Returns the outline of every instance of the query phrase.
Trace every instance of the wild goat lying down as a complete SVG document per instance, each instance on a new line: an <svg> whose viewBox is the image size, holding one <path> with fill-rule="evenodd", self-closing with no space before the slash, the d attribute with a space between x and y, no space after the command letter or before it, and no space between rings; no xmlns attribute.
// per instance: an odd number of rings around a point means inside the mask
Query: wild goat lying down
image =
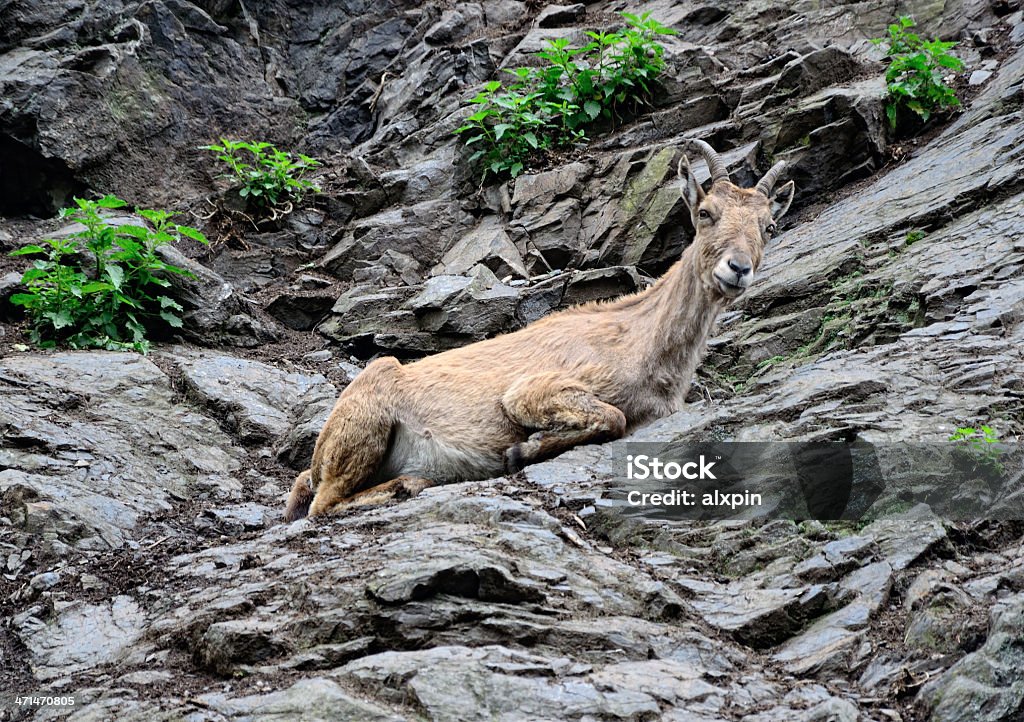
<svg viewBox="0 0 1024 722"><path fill-rule="evenodd" d="M551 457L577 445L611 440L681 407L715 319L725 305L748 289L776 222L789 208L795 187L792 181L772 192L783 163L778 163L750 190L731 184L724 163L707 143L693 140L690 147L703 155L713 182L707 193L695 179L685 153L678 166L682 194L696 230L695 239L669 271L650 288L611 302L589 303L547 316L521 330L403 365L392 356L375 360L342 392L315 445L311 468L297 477L287 503L286 521L413 494L438 483L490 478Z"/></svg>

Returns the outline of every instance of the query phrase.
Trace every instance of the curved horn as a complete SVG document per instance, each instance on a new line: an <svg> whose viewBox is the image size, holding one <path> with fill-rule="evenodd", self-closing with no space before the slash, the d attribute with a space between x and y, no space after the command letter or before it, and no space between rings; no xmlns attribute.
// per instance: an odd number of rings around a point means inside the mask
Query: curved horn
<svg viewBox="0 0 1024 722"><path fill-rule="evenodd" d="M724 163L718 154L709 144L702 140L692 138L689 142L690 147L700 152L708 166L711 175L712 183L722 180L729 180L729 174Z"/></svg>
<svg viewBox="0 0 1024 722"><path fill-rule="evenodd" d="M755 187L756 190L769 197L780 174L787 162L783 161L779 161L773 165L769 171L758 182Z"/></svg>

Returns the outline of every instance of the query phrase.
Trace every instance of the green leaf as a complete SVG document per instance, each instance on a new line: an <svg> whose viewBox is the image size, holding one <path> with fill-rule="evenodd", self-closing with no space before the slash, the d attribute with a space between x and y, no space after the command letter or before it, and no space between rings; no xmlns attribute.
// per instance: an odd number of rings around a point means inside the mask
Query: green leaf
<svg viewBox="0 0 1024 722"><path fill-rule="evenodd" d="M84 294L90 294L102 291L109 291L114 290L114 286L108 283L97 281L96 281L83 285L80 290Z"/></svg>
<svg viewBox="0 0 1024 722"><path fill-rule="evenodd" d="M115 289L120 289L124 280L124 269L116 264L106 265L105 272Z"/></svg>
<svg viewBox="0 0 1024 722"><path fill-rule="evenodd" d="M62 309L55 312L51 312L44 314L45 317L50 319L54 329L58 330L72 325L74 321L69 311L65 309Z"/></svg>
<svg viewBox="0 0 1024 722"><path fill-rule="evenodd" d="M125 225L118 226L117 230L118 234L125 234L144 241L150 235L150 229L139 226L127 224Z"/></svg>
<svg viewBox="0 0 1024 722"><path fill-rule="evenodd" d="M601 111L601 104L595 101L588 101L584 103L584 112L593 120L597 118Z"/></svg>
<svg viewBox="0 0 1024 722"><path fill-rule="evenodd" d="M8 298L11 304L19 306L29 306L34 305L38 298L37 294L22 293L14 294Z"/></svg>
<svg viewBox="0 0 1024 722"><path fill-rule="evenodd" d="M159 315L164 321L174 328L182 328L183 324L182 320L174 314L166 310L160 312Z"/></svg>
<svg viewBox="0 0 1024 722"><path fill-rule="evenodd" d="M209 243L205 235L195 229L188 226L178 225L176 228L177 232L186 237L206 245Z"/></svg>
<svg viewBox="0 0 1024 722"><path fill-rule="evenodd" d="M106 195L95 203L99 207L109 209L115 209L124 207L128 205L126 201L120 199L113 195Z"/></svg>
<svg viewBox="0 0 1024 722"><path fill-rule="evenodd" d="M517 177L522 171L524 167L522 162L514 162L510 168L510 173L513 178Z"/></svg>
<svg viewBox="0 0 1024 722"><path fill-rule="evenodd" d="M889 121L891 127L896 128L896 123L897 109L895 104L890 103L886 107L886 114Z"/></svg>
<svg viewBox="0 0 1024 722"><path fill-rule="evenodd" d="M28 284L32 281L50 276L50 271L33 267L26 270L23 274L20 282L23 284Z"/></svg>
<svg viewBox="0 0 1024 722"><path fill-rule="evenodd" d="M183 310L182 306L178 302L171 298L166 296L159 296L157 299L162 309L171 308L179 311Z"/></svg>
<svg viewBox="0 0 1024 722"><path fill-rule="evenodd" d="M523 134L524 139L532 148L537 149L539 145L537 137L534 133L528 132Z"/></svg>
<svg viewBox="0 0 1024 722"><path fill-rule="evenodd" d="M8 255L13 256L18 256L42 253L46 253L48 251L39 245L27 245L13 251Z"/></svg>

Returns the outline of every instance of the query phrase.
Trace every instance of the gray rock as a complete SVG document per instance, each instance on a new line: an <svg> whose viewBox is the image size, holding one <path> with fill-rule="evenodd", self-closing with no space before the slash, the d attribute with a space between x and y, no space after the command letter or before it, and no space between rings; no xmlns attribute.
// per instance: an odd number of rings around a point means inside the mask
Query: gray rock
<svg viewBox="0 0 1024 722"><path fill-rule="evenodd" d="M321 265L326 271L343 278L349 278L358 269L367 266L389 250L396 251L416 259L422 264L432 266L440 261L446 249L450 248L470 227L470 220L451 201L425 201L404 209L384 212L359 220L348 229L321 261Z"/></svg>
<svg viewBox="0 0 1024 722"><path fill-rule="evenodd" d="M441 261L431 272L435 275L459 275L467 272L480 262L501 278L511 275L525 279L528 275L519 252L500 223L493 217L488 217L475 229L461 238L451 249L446 252Z"/></svg>
<svg viewBox="0 0 1024 722"><path fill-rule="evenodd" d="M968 82L969 86L976 86L984 84L993 74L992 71L986 70L974 70L969 77Z"/></svg>
<svg viewBox="0 0 1024 722"><path fill-rule="evenodd" d="M953 654L975 648L984 637L986 629L983 620L972 619L971 612L973 601L963 590L951 585L944 584L918 603L907 624L904 640L907 646L928 653Z"/></svg>
<svg viewBox="0 0 1024 722"><path fill-rule="evenodd" d="M292 470L301 471L309 468L316 441L328 418L336 400L333 384L326 384L317 389L316 398L308 398L299 406L292 411L291 420L287 429L278 439L275 448L276 458Z"/></svg>
<svg viewBox="0 0 1024 722"><path fill-rule="evenodd" d="M231 285L216 273L186 256L171 246L163 246L157 251L166 262L190 271L191 276L171 274L169 278L174 288L172 295L184 308L183 317L184 325L182 332L191 339L204 339L236 346L249 347L276 340L277 336L273 329L267 327L253 316L254 309L251 303L239 295Z"/></svg>
<svg viewBox="0 0 1024 722"><path fill-rule="evenodd" d="M148 359L129 353L75 352L44 356L26 355L0 359L0 426L3 442L0 484L5 516L22 532L48 539L60 555L67 545L118 548L132 537L134 525L143 515L172 509L177 500L189 497L191 486L203 480L218 485L238 468L241 452L213 421L176 402L170 380ZM64 409L72 415L58 424L47 407Z"/></svg>
<svg viewBox="0 0 1024 722"><path fill-rule="evenodd" d="M1021 632L1024 628L1024 600L1017 594L994 612L991 629L984 645L955 664L940 677L926 684L918 695L918 699L929 713L930 719L938 721L972 719L980 721L1010 719L1019 715L1024 707L1024 685L1016 671L1024 662L1021 658Z"/></svg>
<svg viewBox="0 0 1024 722"><path fill-rule="evenodd" d="M305 331L312 330L328 313L336 301L334 296L319 294L293 294L285 293L277 296L266 306L265 310L285 326L294 330Z"/></svg>
<svg viewBox="0 0 1024 722"><path fill-rule="evenodd" d="M72 603L55 610L54 618L45 623L34 617L16 618L17 632L30 651L33 673L39 680L51 680L65 674L78 672L106 664L116 663L130 653L132 645L139 641L145 629L146 615L135 600L126 596L116 596L109 602L96 605Z"/></svg>
<svg viewBox="0 0 1024 722"><path fill-rule="evenodd" d="M558 708L561 714L576 717L584 715L613 715L626 718L657 713L660 708L653 697L640 691L620 691L614 687L602 689L585 678L575 679L583 670L574 670L570 660L549 660L497 647L473 649L462 647L439 647L422 652L385 653L368 657L349 664L341 672L343 677L367 686L387 685L381 690L394 702L409 694L432 718L519 719L545 714L544 710Z"/></svg>
<svg viewBox="0 0 1024 722"><path fill-rule="evenodd" d="M510 202L514 206L533 203L537 205L548 204L562 196L579 196L583 190L583 183L590 169L586 163L576 162L535 174L524 174L517 177L514 183L514 192Z"/></svg>
<svg viewBox="0 0 1024 722"><path fill-rule="evenodd" d="M221 693L208 693L199 697L205 707L230 720L278 720L282 722L299 718L313 722L327 722L340 719L357 719L369 722L398 722L404 718L380 706L372 704L353 696L333 680L315 677L298 681L289 687L275 692L237 697Z"/></svg>
<svg viewBox="0 0 1024 722"><path fill-rule="evenodd" d="M813 93L823 88L836 85L854 78L860 72L860 66L850 53L840 47L831 46L809 53L786 64L782 69L775 86L776 93L788 89L796 90L801 94Z"/></svg>
<svg viewBox="0 0 1024 722"><path fill-rule="evenodd" d="M191 352L181 349L168 357L180 370L185 388L190 395L224 419L224 423L246 443L271 442L292 430L292 420L312 404L332 403L337 391L321 374L310 375L286 371L264 363L215 354Z"/></svg>
<svg viewBox="0 0 1024 722"><path fill-rule="evenodd" d="M854 704L846 700L838 698L833 698L813 708L799 718L804 722L858 722L861 718L860 712Z"/></svg>
<svg viewBox="0 0 1024 722"><path fill-rule="evenodd" d="M274 632L278 630L278 625L271 623L261 623L242 620L231 620L214 623L210 625L199 640L193 652L198 664L207 669L219 674L229 674L235 664L260 662L283 653L285 645L276 639Z"/></svg>
<svg viewBox="0 0 1024 722"><path fill-rule="evenodd" d="M0 301L3 317L8 317L14 312L12 307L8 306L8 301L11 296L18 292L21 280L23 274L19 272L11 272L3 275L0 279Z"/></svg>
<svg viewBox="0 0 1024 722"><path fill-rule="evenodd" d="M266 506L250 502L250 503L231 505L214 509L208 514L225 526L247 531L263 528L267 525L272 513Z"/></svg>
<svg viewBox="0 0 1024 722"><path fill-rule="evenodd" d="M577 21L581 19L585 13L586 9L586 5L582 3L577 3L570 5L560 5L554 4L545 6L537 16L534 22L536 27L544 28L555 27Z"/></svg>

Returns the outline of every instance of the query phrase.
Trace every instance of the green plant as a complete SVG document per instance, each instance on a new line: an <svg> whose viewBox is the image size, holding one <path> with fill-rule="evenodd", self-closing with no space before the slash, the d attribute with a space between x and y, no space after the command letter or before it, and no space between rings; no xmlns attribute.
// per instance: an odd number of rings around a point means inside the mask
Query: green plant
<svg viewBox="0 0 1024 722"><path fill-rule="evenodd" d="M998 433L991 426L983 425L977 428L971 427L960 427L949 437L950 441L968 443L975 459L996 473L1002 473L1003 467L999 460L1002 452L999 443Z"/></svg>
<svg viewBox="0 0 1024 722"><path fill-rule="evenodd" d="M788 357L784 355L776 355L758 363L755 368L755 373L759 373L763 371L766 371L772 367L786 361Z"/></svg>
<svg viewBox="0 0 1024 722"><path fill-rule="evenodd" d="M232 141L222 137L219 143L200 147L214 153L228 168L230 172L223 175L241 184L239 195L262 207L272 207L289 200L298 202L307 191L319 192L320 188L303 177L307 171L320 165L314 158L301 154L293 155L265 142Z"/></svg>
<svg viewBox="0 0 1024 722"><path fill-rule="evenodd" d="M586 127L602 119L613 122L627 112L634 112L650 102L653 84L664 69L664 47L655 41L658 36L675 34L674 30L643 14L621 13L627 26L619 32L587 32L591 41L582 47L571 47L569 39L561 38L548 41L548 47L536 55L546 63L539 67L524 67L506 71L515 78L506 86L499 80L490 81L469 103L478 107L454 133L464 137L467 146L477 146L469 162L482 159L483 179L506 172L513 178L519 175L532 155L557 146L567 146L586 141Z"/></svg>
<svg viewBox="0 0 1024 722"><path fill-rule="evenodd" d="M959 427L949 438L950 441L969 441L972 445L981 446L988 444L998 443L999 439L996 431L987 425L984 425L978 428L970 427Z"/></svg>
<svg viewBox="0 0 1024 722"><path fill-rule="evenodd" d="M909 246L923 239L927 235L925 231L917 229L907 232L905 239L905 245Z"/></svg>
<svg viewBox="0 0 1024 722"><path fill-rule="evenodd" d="M13 252L11 256L37 256L20 280L29 291L11 296L11 303L23 307L32 325L29 334L33 342L44 347L52 347L62 341L75 348L132 349L143 353L148 350L147 325L159 320L174 328L182 327L180 304L158 290L170 286L165 274L192 275L187 271L164 261L156 254L159 247L186 237L206 244L205 236L193 228L171 222L174 214L161 210L135 210L149 225L113 225L100 211L124 208L127 203L111 194L97 201L75 198L76 207L62 209L59 217L82 224L84 228L60 238L43 240L42 245L27 245Z"/></svg>
<svg viewBox="0 0 1024 722"><path fill-rule="evenodd" d="M890 126L896 128L898 107L902 104L927 121L934 112L961 105L954 90L945 83L943 75L947 70L958 71L963 69L963 62L948 51L957 46L957 42L946 42L936 39L926 41L908 30L916 25L910 16L903 16L888 28L889 38L875 38L870 41L877 46L889 42L886 54L891 61L885 75L889 97L886 110Z"/></svg>
<svg viewBox="0 0 1024 722"><path fill-rule="evenodd" d="M498 174L507 170L514 178L522 172L524 163L530 152L550 145L550 136L544 132L550 120L541 115L537 100L539 93L524 94L514 90L499 94L502 85L500 81L489 81L479 94L469 102L481 107L466 119L467 123L455 133L474 132L466 141L466 146L481 145L470 158L471 162L484 157L484 178L489 173Z"/></svg>

